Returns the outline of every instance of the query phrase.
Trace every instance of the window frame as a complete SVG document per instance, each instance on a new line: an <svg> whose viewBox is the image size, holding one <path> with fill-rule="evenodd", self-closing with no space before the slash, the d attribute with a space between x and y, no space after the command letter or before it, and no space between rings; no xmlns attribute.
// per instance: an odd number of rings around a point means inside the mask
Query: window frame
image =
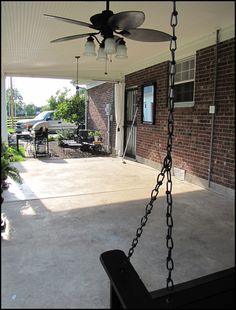
<svg viewBox="0 0 236 310"><path fill-rule="evenodd" d="M142 116L141 120L143 124L153 125L155 124L155 120L156 102L156 82L148 82L150 83L146 83L141 86L141 97L142 111ZM144 91L146 87L150 87L151 85L153 88L153 92L152 97L153 101L152 106L152 121L150 121L144 120Z"/></svg>
<svg viewBox="0 0 236 310"><path fill-rule="evenodd" d="M188 61L194 60L194 77L191 79L181 81L177 82L175 80L175 85L184 84L189 82L193 82L193 100L191 101L184 101L176 102L175 100L174 104L176 108L181 107L193 107L195 103L195 89L196 67L196 54L191 56L190 56L176 61L176 64L182 63Z"/></svg>

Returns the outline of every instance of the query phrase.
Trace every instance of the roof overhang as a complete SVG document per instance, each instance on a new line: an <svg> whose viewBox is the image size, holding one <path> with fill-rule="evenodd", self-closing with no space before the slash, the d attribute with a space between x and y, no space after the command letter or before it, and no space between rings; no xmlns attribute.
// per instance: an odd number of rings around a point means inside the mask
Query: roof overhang
<svg viewBox="0 0 236 310"><path fill-rule="evenodd" d="M44 17L44 14L56 15L88 22L91 16L104 10L106 6L105 1L2 1L1 31L2 35L2 72L8 75L18 76L47 77L69 79L76 80L76 61L75 56L80 55L79 64L79 83L86 84L96 81L122 81L127 74L163 61L170 58L169 42L155 43L140 42L126 39L128 50L128 58L120 60L114 58L108 64L108 75L103 74L105 70L104 63L97 62L96 57L89 57L83 56L83 50L86 38L58 43L50 43L50 41L57 38L92 31L88 28ZM216 30L220 28L221 32L220 40L234 36L234 1L177 1L178 23L176 30L177 40L177 57L188 56L195 50L214 43ZM146 17L141 28L148 28L160 30L171 34L170 18L172 10L172 1L110 1L110 9L114 12L139 10L144 12Z"/></svg>

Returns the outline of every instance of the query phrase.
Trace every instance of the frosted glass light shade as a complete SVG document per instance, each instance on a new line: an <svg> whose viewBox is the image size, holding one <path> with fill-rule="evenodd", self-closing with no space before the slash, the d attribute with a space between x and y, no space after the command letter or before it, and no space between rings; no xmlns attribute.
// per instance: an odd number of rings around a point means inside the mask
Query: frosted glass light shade
<svg viewBox="0 0 236 310"><path fill-rule="evenodd" d="M104 49L106 54L115 54L116 52L116 47L115 40L112 38L107 38L105 41L105 47Z"/></svg>
<svg viewBox="0 0 236 310"><path fill-rule="evenodd" d="M126 45L122 44L119 44L117 47L116 53L117 51L117 53L115 57L118 58L123 59L128 57L127 54L127 49Z"/></svg>
<svg viewBox="0 0 236 310"><path fill-rule="evenodd" d="M107 57L107 54L105 52L104 47L99 47L98 52L97 60L100 61L105 62Z"/></svg>
<svg viewBox="0 0 236 310"><path fill-rule="evenodd" d="M82 53L86 56L96 56L95 48L95 44L94 44L93 40L87 40L87 42L85 44L84 53Z"/></svg>

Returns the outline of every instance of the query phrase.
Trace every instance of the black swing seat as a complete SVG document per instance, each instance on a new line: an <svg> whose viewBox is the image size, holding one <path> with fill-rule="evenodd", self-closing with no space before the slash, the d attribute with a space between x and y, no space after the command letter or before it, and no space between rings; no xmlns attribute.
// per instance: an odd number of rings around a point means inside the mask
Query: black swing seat
<svg viewBox="0 0 236 310"><path fill-rule="evenodd" d="M123 251L119 250L106 251L100 255L101 262L111 282L110 308L113 309L184 309L235 309L234 297L235 285L235 267L205 276L183 283L175 285L174 290L170 292L165 288L151 292L148 291L132 265Z"/></svg>

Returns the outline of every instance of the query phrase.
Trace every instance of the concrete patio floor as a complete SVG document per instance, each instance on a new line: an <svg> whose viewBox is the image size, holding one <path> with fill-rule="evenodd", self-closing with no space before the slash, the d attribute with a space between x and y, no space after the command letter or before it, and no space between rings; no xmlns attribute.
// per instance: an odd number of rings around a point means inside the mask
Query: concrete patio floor
<svg viewBox="0 0 236 310"><path fill-rule="evenodd" d="M22 185L12 184L8 190L4 192L4 202L1 208L8 218L10 230L2 241L2 279L1 304L4 309L23 308L56 309L109 308L109 280L99 260L100 253L113 249L120 249L127 253L154 186L158 172L153 168L128 160L123 165L120 158L98 158L58 160L28 159L24 162L16 163L24 180ZM234 200L173 177L173 214L174 222L173 233L174 245L173 254L174 264L173 279L175 284L234 266ZM165 287L167 274L166 261L167 252L165 238L167 229L165 216L166 210L165 185L163 185L158 199L131 261L149 291Z"/></svg>

